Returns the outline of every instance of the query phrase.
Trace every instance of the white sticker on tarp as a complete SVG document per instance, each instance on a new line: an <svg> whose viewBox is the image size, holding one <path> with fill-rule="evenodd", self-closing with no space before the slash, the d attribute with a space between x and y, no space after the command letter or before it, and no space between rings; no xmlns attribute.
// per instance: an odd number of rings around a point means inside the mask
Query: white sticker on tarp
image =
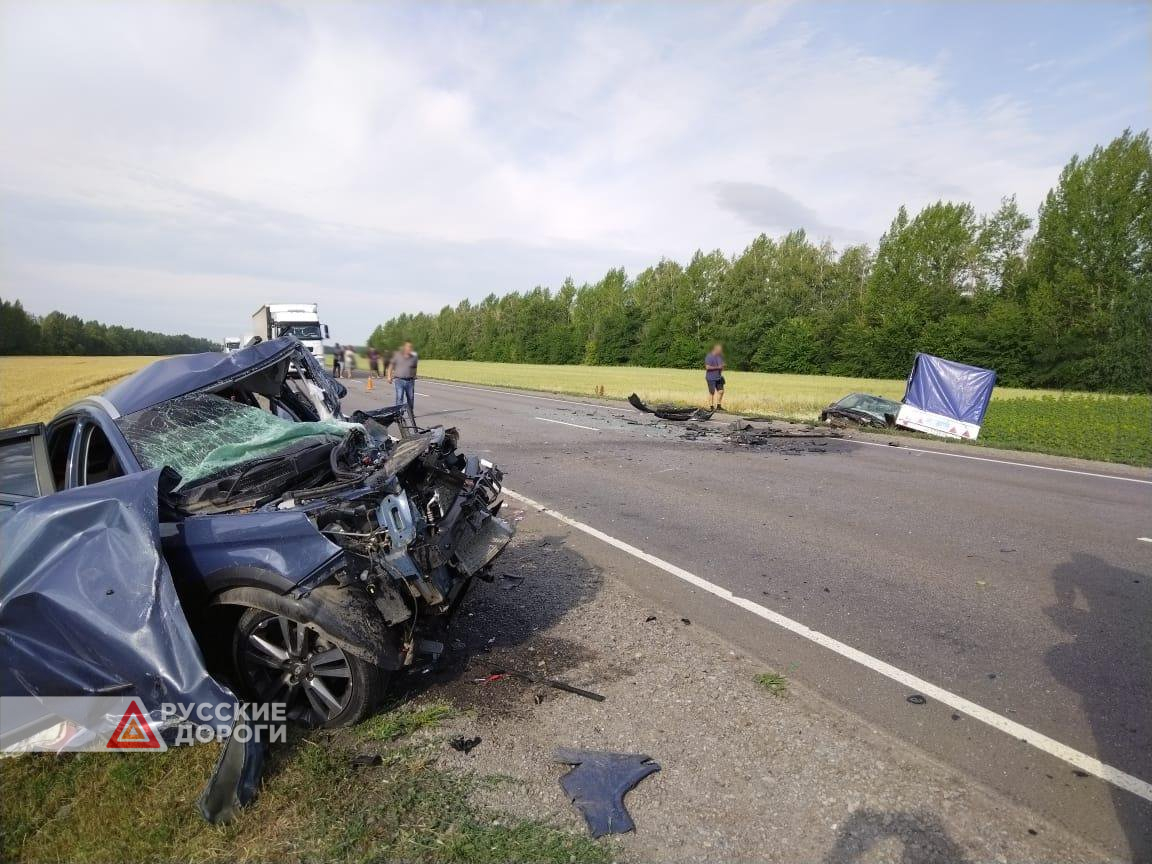
<svg viewBox="0 0 1152 864"><path fill-rule="evenodd" d="M974 441L978 436L981 426L977 424L971 423L920 409L904 403L901 407L896 419L896 425L934 435Z"/></svg>

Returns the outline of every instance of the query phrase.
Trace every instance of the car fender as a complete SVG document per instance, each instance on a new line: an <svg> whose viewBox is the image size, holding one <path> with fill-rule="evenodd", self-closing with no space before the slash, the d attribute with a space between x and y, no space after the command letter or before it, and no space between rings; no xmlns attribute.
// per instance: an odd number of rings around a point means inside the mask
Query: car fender
<svg viewBox="0 0 1152 864"><path fill-rule="evenodd" d="M265 589L252 587L237 587L224 590L212 598L210 605L234 605L255 608L277 615L284 615L315 627L328 639L354 656L387 670L397 670L402 666L396 631L387 625L369 597L358 587L326 584L317 587L304 596L283 595Z"/></svg>
<svg viewBox="0 0 1152 864"><path fill-rule="evenodd" d="M313 586L343 562L345 552L318 531L303 512L295 510L279 512L232 513L196 516L161 527L164 552L180 590L190 596L211 597L223 589L243 586L262 587L277 593L287 593L302 585Z"/></svg>

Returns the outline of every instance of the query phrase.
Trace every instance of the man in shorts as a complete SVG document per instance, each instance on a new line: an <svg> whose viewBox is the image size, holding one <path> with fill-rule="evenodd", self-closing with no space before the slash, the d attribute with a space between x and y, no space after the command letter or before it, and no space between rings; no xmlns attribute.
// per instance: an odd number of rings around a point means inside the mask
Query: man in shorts
<svg viewBox="0 0 1152 864"><path fill-rule="evenodd" d="M721 343L716 343L709 354L705 357L706 381L710 398L710 410L722 410L722 401L724 394L725 379L723 375L724 365L723 347Z"/></svg>

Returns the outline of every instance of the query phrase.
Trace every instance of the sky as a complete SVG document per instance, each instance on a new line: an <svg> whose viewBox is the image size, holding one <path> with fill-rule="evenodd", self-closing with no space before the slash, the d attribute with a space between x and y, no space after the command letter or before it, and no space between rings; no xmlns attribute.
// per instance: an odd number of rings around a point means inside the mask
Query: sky
<svg viewBox="0 0 1152 864"><path fill-rule="evenodd" d="M605 3L261 2L0 0L0 295L42 315L55 308L87 319L217 339L246 332L252 312L264 302L318 302L334 341L362 342L387 317L564 281L594 281L614 266L634 273L664 258L686 261L697 248L737 254L760 232L776 237L798 227L837 246L877 241L901 204L914 211L939 199L969 201L982 213L1010 194L1033 213L1070 156L1152 123L1152 3L936 2Z"/></svg>

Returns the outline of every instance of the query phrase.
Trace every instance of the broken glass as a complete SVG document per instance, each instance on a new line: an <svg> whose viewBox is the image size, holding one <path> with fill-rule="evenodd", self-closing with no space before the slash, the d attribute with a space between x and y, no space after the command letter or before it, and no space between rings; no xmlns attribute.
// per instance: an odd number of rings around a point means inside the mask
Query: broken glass
<svg viewBox="0 0 1152 864"><path fill-rule="evenodd" d="M171 400L122 418L117 423L138 459L146 469L168 466L180 473L183 486L246 462L274 455L305 439L340 441L356 424L330 419L317 422L297 422L278 417L267 411L207 393L197 393Z"/></svg>

